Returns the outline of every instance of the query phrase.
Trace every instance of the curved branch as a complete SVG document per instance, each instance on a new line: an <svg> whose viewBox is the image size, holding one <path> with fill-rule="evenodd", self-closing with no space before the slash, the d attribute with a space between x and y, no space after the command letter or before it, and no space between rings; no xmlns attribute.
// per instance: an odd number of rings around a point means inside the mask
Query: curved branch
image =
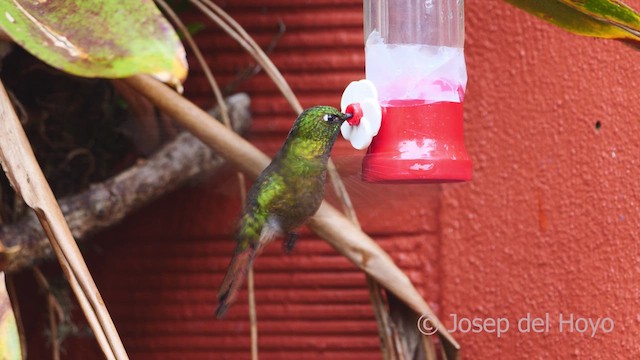
<svg viewBox="0 0 640 360"><path fill-rule="evenodd" d="M328 203L323 202L319 210L311 219L308 224L312 230L322 237L339 252L393 293L417 313L429 315L440 329L445 329L426 302L420 295L407 276L395 264L388 254L374 241ZM238 135L228 130L224 126L194 104L161 83L148 76L140 75L122 80L145 96L153 103L235 166L254 179L270 162L269 157ZM447 331L437 332L450 359L457 359L459 345Z"/></svg>

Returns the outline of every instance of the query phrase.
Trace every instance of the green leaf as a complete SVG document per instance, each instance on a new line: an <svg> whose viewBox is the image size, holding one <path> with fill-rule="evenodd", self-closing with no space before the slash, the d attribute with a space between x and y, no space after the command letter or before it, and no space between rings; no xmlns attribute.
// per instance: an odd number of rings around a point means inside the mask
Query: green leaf
<svg viewBox="0 0 640 360"><path fill-rule="evenodd" d="M120 78L142 73L152 74L161 80L178 85L186 77L187 69L185 51L176 33L151 0L56 0L42 1L20 0L2 0L0 4L0 26L12 39L38 58L55 67L72 74L88 77Z"/></svg>
<svg viewBox="0 0 640 360"><path fill-rule="evenodd" d="M568 31L580 35L621 40L626 42L635 47L640 48L640 15L631 8L618 1L598 0L504 0L528 12Z"/></svg>
<svg viewBox="0 0 640 360"><path fill-rule="evenodd" d="M640 36L640 15L627 5L619 1L591 0L560 0L565 4L583 13L603 21L611 23L632 33L637 36Z"/></svg>
<svg viewBox="0 0 640 360"><path fill-rule="evenodd" d="M7 360L22 360L20 339L15 318L6 288L4 272L0 272L0 359Z"/></svg>

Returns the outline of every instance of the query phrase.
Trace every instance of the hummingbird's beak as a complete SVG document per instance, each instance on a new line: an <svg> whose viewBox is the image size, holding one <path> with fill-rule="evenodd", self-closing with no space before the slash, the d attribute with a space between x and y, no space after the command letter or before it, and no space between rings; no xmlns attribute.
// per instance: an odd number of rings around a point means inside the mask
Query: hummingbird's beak
<svg viewBox="0 0 640 360"><path fill-rule="evenodd" d="M341 117L342 121L346 121L353 117L353 114L349 113L343 113Z"/></svg>

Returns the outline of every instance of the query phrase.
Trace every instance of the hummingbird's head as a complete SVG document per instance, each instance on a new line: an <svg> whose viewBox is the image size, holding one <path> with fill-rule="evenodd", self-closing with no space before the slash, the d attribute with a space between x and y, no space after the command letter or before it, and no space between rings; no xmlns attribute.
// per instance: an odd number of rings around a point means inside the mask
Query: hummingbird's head
<svg viewBox="0 0 640 360"><path fill-rule="evenodd" d="M328 141L332 143L335 139L343 122L350 118L352 114L344 114L334 107L326 106L316 106L307 109L299 116L291 132L295 131L297 136L311 140Z"/></svg>

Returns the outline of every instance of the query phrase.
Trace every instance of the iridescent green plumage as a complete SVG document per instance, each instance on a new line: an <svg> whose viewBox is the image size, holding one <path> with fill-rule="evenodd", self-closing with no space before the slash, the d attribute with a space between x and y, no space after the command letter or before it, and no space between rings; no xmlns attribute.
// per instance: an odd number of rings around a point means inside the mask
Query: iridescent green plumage
<svg viewBox="0 0 640 360"><path fill-rule="evenodd" d="M317 106L305 110L296 120L285 142L270 164L261 174L250 189L236 235L236 250L218 295L219 303L216 316L221 317L234 299L253 260L263 247L277 235L284 234L288 236L288 247L292 246L295 239L294 231L316 212L323 199L327 163L329 155L338 134L342 122L350 117L332 107L324 106Z"/></svg>

